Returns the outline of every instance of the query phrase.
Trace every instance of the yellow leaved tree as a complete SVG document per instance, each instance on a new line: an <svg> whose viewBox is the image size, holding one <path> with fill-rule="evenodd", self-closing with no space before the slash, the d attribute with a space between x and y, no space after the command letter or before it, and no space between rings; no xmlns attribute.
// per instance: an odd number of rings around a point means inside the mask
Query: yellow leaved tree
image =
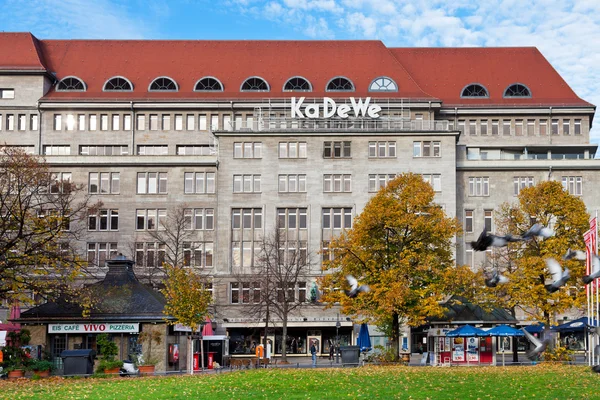
<svg viewBox="0 0 600 400"><path fill-rule="evenodd" d="M321 300L330 304L339 302L344 313L369 320L383 328L392 338L397 357L400 324L404 322L414 327L423 324L428 317L443 316L445 309L442 303L454 294L464 294L471 291L477 276L466 267L455 267L453 257L455 235L461 231L456 219L446 216L444 210L435 203L433 189L420 175L404 172L377 193L366 205L361 213L353 222L353 227L331 242L329 251L334 254L334 258L324 264L325 275L319 280L324 292ZM347 288L345 276L349 274L355 276L361 284L369 284L371 291L350 299L340 288Z"/></svg>

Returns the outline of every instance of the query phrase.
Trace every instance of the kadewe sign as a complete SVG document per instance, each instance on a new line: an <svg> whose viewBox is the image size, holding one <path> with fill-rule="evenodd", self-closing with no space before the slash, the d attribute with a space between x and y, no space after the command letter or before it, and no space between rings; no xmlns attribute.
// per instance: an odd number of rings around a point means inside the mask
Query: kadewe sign
<svg viewBox="0 0 600 400"><path fill-rule="evenodd" d="M342 104L338 105L334 100L328 97L324 97L322 103L312 103L304 104L305 97L296 98L292 96L291 101L291 118L333 118L331 117L345 118L351 117L356 118L362 117L379 118L380 106L376 104L370 104L371 97L356 100L353 96L349 98L351 104Z"/></svg>
<svg viewBox="0 0 600 400"><path fill-rule="evenodd" d="M55 333L139 333L139 323L73 323L71 324L48 324L48 333L52 334Z"/></svg>

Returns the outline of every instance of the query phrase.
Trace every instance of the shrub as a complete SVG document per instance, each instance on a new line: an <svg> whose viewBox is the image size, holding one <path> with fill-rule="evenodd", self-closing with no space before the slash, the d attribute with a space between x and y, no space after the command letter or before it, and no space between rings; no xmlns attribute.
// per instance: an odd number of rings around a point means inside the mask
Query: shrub
<svg viewBox="0 0 600 400"><path fill-rule="evenodd" d="M43 360L34 360L31 365L31 370L36 371L51 371L54 369L54 365L51 361Z"/></svg>

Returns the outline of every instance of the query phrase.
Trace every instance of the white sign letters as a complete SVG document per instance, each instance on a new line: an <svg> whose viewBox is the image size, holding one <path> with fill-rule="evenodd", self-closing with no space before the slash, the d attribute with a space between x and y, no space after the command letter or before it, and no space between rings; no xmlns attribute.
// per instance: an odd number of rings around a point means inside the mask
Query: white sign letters
<svg viewBox="0 0 600 400"><path fill-rule="evenodd" d="M305 97L296 98L292 96L291 101L291 118L330 118L336 116L342 118L348 118L349 116L358 117L363 117L378 118L381 107L376 104L370 104L371 97L367 97L364 101L361 99L349 98L351 105L345 104L337 105L335 101L328 97L323 97L323 104L314 103L303 105ZM350 111L354 115L349 115Z"/></svg>
<svg viewBox="0 0 600 400"><path fill-rule="evenodd" d="M74 323L70 324L48 324L48 333L122 333L135 333L139 332L139 323Z"/></svg>

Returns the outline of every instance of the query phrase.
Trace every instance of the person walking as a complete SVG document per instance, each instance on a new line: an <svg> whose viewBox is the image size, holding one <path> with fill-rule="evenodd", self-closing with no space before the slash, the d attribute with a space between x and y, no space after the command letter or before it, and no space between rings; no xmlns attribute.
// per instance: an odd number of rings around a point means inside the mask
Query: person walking
<svg viewBox="0 0 600 400"><path fill-rule="evenodd" d="M329 353L329 359L331 362L334 358L334 344L332 340L330 339L328 339Z"/></svg>
<svg viewBox="0 0 600 400"><path fill-rule="evenodd" d="M312 367L316 367L317 357L317 350L314 341L311 342L310 350L312 357Z"/></svg>

